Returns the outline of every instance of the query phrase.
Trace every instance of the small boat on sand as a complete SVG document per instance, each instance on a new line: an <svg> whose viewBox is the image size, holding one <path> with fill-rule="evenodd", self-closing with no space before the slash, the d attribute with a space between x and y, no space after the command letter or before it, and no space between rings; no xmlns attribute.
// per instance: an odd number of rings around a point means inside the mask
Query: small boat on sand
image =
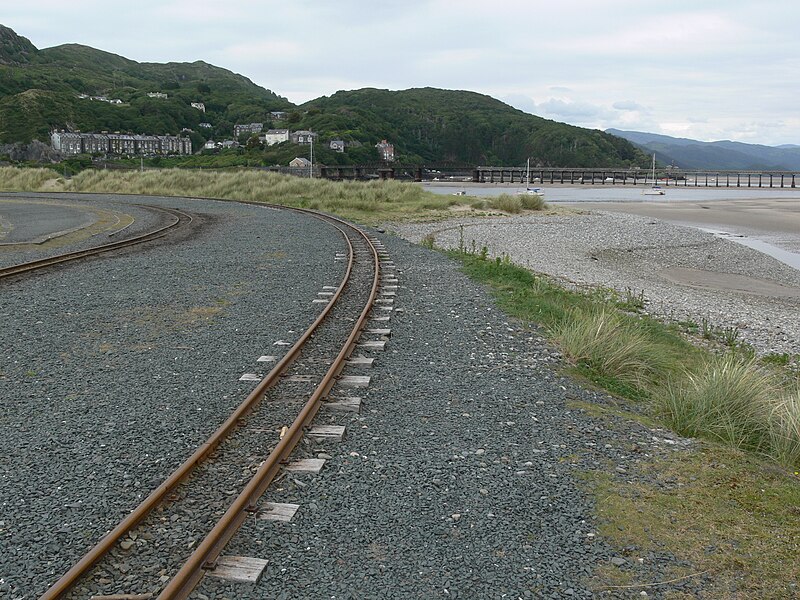
<svg viewBox="0 0 800 600"><path fill-rule="evenodd" d="M643 190L642 195L665 195L665 191L656 183L655 170L655 166L656 156L654 152L652 163L652 176L653 184L651 188Z"/></svg>

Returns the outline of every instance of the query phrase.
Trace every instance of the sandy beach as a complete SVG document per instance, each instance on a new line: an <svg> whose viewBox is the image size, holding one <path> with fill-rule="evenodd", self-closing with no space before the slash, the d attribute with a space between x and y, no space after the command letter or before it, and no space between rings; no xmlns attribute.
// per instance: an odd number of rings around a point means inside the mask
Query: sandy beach
<svg viewBox="0 0 800 600"><path fill-rule="evenodd" d="M598 210L610 212L621 212L654 218L676 224L704 228L757 238L790 251L800 253L800 196L796 199L767 197L756 200L730 200L672 202L668 201L618 202L583 202L579 204L564 203L585 210Z"/></svg>

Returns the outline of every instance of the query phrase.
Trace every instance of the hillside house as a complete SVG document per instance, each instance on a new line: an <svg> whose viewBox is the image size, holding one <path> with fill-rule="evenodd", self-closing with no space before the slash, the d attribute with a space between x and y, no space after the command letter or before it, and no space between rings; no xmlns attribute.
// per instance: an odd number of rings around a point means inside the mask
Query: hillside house
<svg viewBox="0 0 800 600"><path fill-rule="evenodd" d="M263 130L263 123L250 123L248 124L238 124L234 125L234 138L237 139L244 134L248 134L248 136L261 133Z"/></svg>
<svg viewBox="0 0 800 600"><path fill-rule="evenodd" d="M318 134L307 130L301 130L290 133L290 141L296 144L307 145L312 144L312 141L318 137Z"/></svg>
<svg viewBox="0 0 800 600"><path fill-rule="evenodd" d="M168 97L169 96L165 93L159 92L150 92L146 95L151 98L167 99Z"/></svg>
<svg viewBox="0 0 800 600"><path fill-rule="evenodd" d="M310 168L311 164L310 160L301 157L297 157L288 163L290 167L303 168Z"/></svg>
<svg viewBox="0 0 800 600"><path fill-rule="evenodd" d="M290 133L288 129L268 129L263 137L263 140L266 145L269 146L289 141L289 133Z"/></svg>
<svg viewBox="0 0 800 600"><path fill-rule="evenodd" d="M190 105L194 108L201 111L201 112L205 113L205 107L204 103L200 102L191 102Z"/></svg>
<svg viewBox="0 0 800 600"><path fill-rule="evenodd" d="M345 149L345 142L342 140L331 140L329 145L330 149L336 152L340 153L344 153Z"/></svg>
<svg viewBox="0 0 800 600"><path fill-rule="evenodd" d="M389 143L385 139L375 145L382 161L391 162L395 160L395 153L393 144Z"/></svg>
<svg viewBox="0 0 800 600"><path fill-rule="evenodd" d="M287 115L287 112L283 111L271 111L270 114L273 119L278 120L282 120L286 119Z"/></svg>

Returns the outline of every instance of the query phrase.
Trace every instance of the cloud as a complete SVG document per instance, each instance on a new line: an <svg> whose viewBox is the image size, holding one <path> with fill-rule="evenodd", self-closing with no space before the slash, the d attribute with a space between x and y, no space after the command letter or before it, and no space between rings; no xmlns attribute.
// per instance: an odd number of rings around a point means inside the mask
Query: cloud
<svg viewBox="0 0 800 600"><path fill-rule="evenodd" d="M641 112L647 110L643 106L633 101L618 101L611 104L614 109L625 111L637 111Z"/></svg>

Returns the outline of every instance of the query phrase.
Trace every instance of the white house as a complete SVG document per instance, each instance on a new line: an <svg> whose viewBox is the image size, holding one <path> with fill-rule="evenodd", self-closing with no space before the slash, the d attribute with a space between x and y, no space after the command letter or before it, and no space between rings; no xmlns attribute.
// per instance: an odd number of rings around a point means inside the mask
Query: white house
<svg viewBox="0 0 800 600"><path fill-rule="evenodd" d="M264 143L269 146L270 146L284 142L289 141L289 129L268 129L264 136Z"/></svg>

